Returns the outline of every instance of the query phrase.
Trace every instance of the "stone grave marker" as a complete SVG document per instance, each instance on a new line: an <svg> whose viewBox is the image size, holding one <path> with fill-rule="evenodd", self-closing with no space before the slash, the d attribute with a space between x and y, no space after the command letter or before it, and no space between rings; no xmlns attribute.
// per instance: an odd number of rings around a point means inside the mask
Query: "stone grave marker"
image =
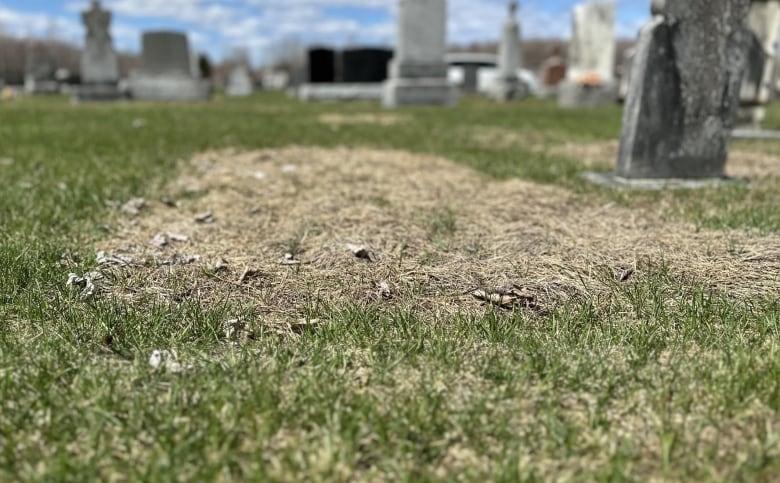
<svg viewBox="0 0 780 483"><path fill-rule="evenodd" d="M751 0L696 0L672 1L654 0L652 9L654 17L640 32L632 68L630 85L624 112L623 129L615 175L589 175L593 181L620 186L658 188L706 186L723 179L731 135L735 122L750 35L745 23Z"/></svg>
<svg viewBox="0 0 780 483"><path fill-rule="evenodd" d="M515 99L522 99L528 95L528 89L518 76L518 70L521 66L520 28L516 19L518 6L518 2L514 0L509 3L509 10L508 17L503 27L499 49L497 75L491 90L491 97L500 101L505 101Z"/></svg>
<svg viewBox="0 0 780 483"><path fill-rule="evenodd" d="M244 64L239 64L232 69L229 75L225 92L228 97L248 97L254 92L254 83L249 68Z"/></svg>
<svg viewBox="0 0 780 483"><path fill-rule="evenodd" d="M81 61L81 79L82 83L77 94L79 100L113 100L121 97L118 85L120 76L118 60L109 31L111 20L111 13L103 9L99 0L93 0L90 9L82 13L82 20L87 32L84 50Z"/></svg>
<svg viewBox="0 0 780 483"><path fill-rule="evenodd" d="M446 47L447 5L445 0L398 0L398 19L395 55L390 64L389 80L384 85L383 104L386 108L413 105L452 105L455 101L454 89L449 85L447 76L448 68L445 61Z"/></svg>
<svg viewBox="0 0 780 483"><path fill-rule="evenodd" d="M615 62L615 4L611 2L591 2L578 5L573 9L573 19L572 38L569 48L566 78L559 88L559 104L563 107L583 107L614 103L616 99L617 89L614 76Z"/></svg>
<svg viewBox="0 0 780 483"><path fill-rule="evenodd" d="M564 60L558 51L544 61L539 69L539 76L542 92L546 97L557 96L557 92L560 85L566 78L566 65Z"/></svg>
<svg viewBox="0 0 780 483"><path fill-rule="evenodd" d="M760 129L766 114L766 107L772 99L772 89L771 85L776 64L776 47L780 25L780 0L758 0L752 2L747 21L752 35L747 60L747 64L740 94L741 107L739 114L739 124L755 129Z"/></svg>
<svg viewBox="0 0 780 483"><path fill-rule="evenodd" d="M388 65L393 55L391 49L375 48L351 48L343 50L342 57L342 81L345 83L381 83L388 79Z"/></svg>
<svg viewBox="0 0 780 483"><path fill-rule="evenodd" d="M308 50L308 59L309 83L313 84L328 83L335 83L337 80L337 55L335 50L329 48L317 47Z"/></svg>
<svg viewBox="0 0 780 483"><path fill-rule="evenodd" d="M383 94L383 83L388 77L388 62L392 55L391 50L378 48L354 47L339 52L331 50L320 49L316 52L310 51L310 78L313 82L301 85L297 90L297 97L303 101L352 101L356 100L373 101L379 101Z"/></svg>
<svg viewBox="0 0 780 483"><path fill-rule="evenodd" d="M186 35L182 33L169 31L144 32L142 39L142 46L141 65L140 69L132 73L129 81L132 94L135 99L156 100L187 101L207 100L210 96L211 92L209 81L195 77L193 73L193 60Z"/></svg>

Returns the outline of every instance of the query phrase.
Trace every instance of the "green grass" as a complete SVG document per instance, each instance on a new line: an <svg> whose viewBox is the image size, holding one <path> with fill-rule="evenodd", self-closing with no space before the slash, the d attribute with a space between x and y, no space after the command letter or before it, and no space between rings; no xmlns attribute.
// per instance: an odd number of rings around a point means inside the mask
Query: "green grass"
<svg viewBox="0 0 780 483"><path fill-rule="evenodd" d="M0 106L0 326L0 480L287 480L550 480L775 480L780 474L780 299L738 299L675 276L661 264L642 277L621 284L604 275L604 299L576 298L544 315L486 310L484 315L423 320L412 310L386 310L378 305L335 306L316 303L305 310L322 325L295 336L272 333L249 309L182 296L181 303L125 302L105 296L85 302L64 285L68 273L94 267L94 242L111 234L113 215L105 202L140 196L160 198L182 159L212 147L262 148L297 145L382 147L442 155L498 178L518 177L575 190L584 198L634 207L665 205L668 217L713 229L740 229L776 234L780 229L780 186L776 180L758 180L750 186L677 193L618 193L589 186L578 178L581 163L534 146L486 145L465 134L478 127L517 132L550 148L561 141L590 142L617 138L620 127L620 108L562 112L545 100L504 107L468 98L457 109L404 109L405 122L389 126L367 124L331 126L316 121L321 113L375 113L376 106L360 103L344 105L299 104L277 95L260 95L248 100L195 105L126 104L70 106L65 99L25 100ZM243 313L257 331L253 342L234 346L222 340L222 323ZM458 227L457 213L445 209L420 215L429 221L430 236L444 243ZM179 375L154 370L147 363L152 349L172 348L189 368ZM170 278L171 292L188 294L187 282ZM777 109L771 110L768 127L780 127ZM279 241L295 253L298 240Z"/></svg>

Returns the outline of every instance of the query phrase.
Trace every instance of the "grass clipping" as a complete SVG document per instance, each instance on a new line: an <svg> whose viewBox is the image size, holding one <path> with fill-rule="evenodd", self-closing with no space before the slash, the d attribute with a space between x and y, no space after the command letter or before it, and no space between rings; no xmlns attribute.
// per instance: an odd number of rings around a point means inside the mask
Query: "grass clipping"
<svg viewBox="0 0 780 483"><path fill-rule="evenodd" d="M440 316L482 310L486 304L545 313L573 297L595 297L615 283L640 277L647 268L666 265L672 272L738 297L776 294L780 287L780 237L755 237L746 233L701 231L690 225L666 222L656 212L593 204L595 199L554 187L519 180L497 181L441 158L395 151L290 147L285 149L248 152L227 151L202 153L184 165L185 174L168 188L176 203L151 202L137 217L120 217L115 238L103 242L104 260L122 262L104 282L104 288L123 298L179 300L183 297L234 302L251 309L270 323L297 320L323 304L375 303L412 308L423 315Z"/></svg>

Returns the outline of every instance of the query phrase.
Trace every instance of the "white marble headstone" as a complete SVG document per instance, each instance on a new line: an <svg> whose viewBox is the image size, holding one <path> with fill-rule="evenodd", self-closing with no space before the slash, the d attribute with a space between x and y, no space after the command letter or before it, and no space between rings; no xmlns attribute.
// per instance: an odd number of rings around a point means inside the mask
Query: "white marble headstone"
<svg viewBox="0 0 780 483"><path fill-rule="evenodd" d="M567 80L576 83L594 82L602 84L611 84L614 80L615 44L615 4L610 2L592 2L578 5L574 8L572 36L568 58Z"/></svg>

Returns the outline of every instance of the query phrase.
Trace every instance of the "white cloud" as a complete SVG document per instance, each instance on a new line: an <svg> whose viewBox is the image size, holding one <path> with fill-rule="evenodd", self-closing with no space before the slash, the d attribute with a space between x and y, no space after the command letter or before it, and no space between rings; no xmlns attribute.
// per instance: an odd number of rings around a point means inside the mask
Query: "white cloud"
<svg viewBox="0 0 780 483"><path fill-rule="evenodd" d="M26 36L36 37L51 36L61 39L72 41L81 35L81 28L75 19L63 16L50 15L43 13L30 13L15 11L0 5L0 26L2 30L9 34L21 37Z"/></svg>

